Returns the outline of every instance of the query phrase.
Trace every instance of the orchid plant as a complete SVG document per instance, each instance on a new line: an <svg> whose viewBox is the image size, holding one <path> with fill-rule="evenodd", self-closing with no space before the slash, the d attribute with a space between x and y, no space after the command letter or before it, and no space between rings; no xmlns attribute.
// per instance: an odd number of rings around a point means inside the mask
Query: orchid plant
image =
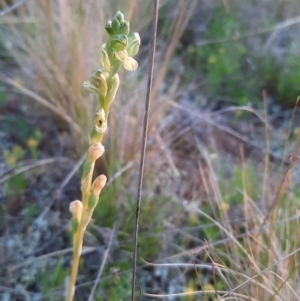
<svg viewBox="0 0 300 301"><path fill-rule="evenodd" d="M138 63L133 57L138 53L141 41L138 33L130 33L130 29L129 22L124 19L124 15L120 12L117 12L112 21L108 21L105 28L111 39L100 48L99 57L100 68L94 71L89 79L83 83L86 91L97 94L99 101L99 109L94 116L93 127L89 135L89 147L84 166L81 182L82 200L76 200L70 203L70 210L72 214L73 248L73 260L68 285L66 297L66 301L72 301L75 293L75 286L80 258L82 249L84 233L90 221L94 211L99 201L101 191L105 185L107 180L105 175L100 175L93 181L93 173L96 160L104 154L104 148L102 144L103 137L107 127L107 120L111 106L115 98L119 85L119 79L118 72L122 66L129 71L135 71L138 67Z"/></svg>

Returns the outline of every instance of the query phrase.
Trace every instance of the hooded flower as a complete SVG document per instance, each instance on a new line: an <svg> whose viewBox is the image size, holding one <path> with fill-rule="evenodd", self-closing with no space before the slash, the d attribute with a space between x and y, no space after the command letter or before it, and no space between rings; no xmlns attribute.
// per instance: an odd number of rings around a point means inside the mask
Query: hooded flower
<svg viewBox="0 0 300 301"><path fill-rule="evenodd" d="M112 40L109 45L113 51L117 59L122 62L125 69L129 71L133 71L137 69L138 68L138 64L136 60L132 58L138 53L141 41L138 33L132 33L127 36L123 34L119 34L115 36Z"/></svg>
<svg viewBox="0 0 300 301"><path fill-rule="evenodd" d="M87 92L92 93L96 93L103 97L106 97L107 91L107 83L106 78L108 77L108 73L103 69L99 69L95 71L94 71L92 75L89 80L84 82L84 87Z"/></svg>

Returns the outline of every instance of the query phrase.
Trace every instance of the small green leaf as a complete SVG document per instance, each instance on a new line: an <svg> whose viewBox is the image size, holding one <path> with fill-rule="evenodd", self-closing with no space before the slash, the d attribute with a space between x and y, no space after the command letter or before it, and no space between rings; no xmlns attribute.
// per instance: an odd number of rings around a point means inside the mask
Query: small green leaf
<svg viewBox="0 0 300 301"><path fill-rule="evenodd" d="M73 233L76 233L78 229L79 223L77 219L73 218L72 219L72 229Z"/></svg>
<svg viewBox="0 0 300 301"><path fill-rule="evenodd" d="M88 208L93 210L96 206L99 200L99 196L98 195L94 195L92 192L91 194L88 201Z"/></svg>

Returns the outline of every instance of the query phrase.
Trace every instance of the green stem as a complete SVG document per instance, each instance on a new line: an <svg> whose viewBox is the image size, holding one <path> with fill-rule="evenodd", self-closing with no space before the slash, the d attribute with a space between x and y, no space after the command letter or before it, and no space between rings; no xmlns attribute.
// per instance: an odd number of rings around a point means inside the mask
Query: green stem
<svg viewBox="0 0 300 301"><path fill-rule="evenodd" d="M111 105L115 98L119 85L119 78L118 74L115 74L112 78L108 78L107 80L108 84L108 91L106 97L105 104L103 108L103 111L104 109L106 119L108 119L108 117Z"/></svg>
<svg viewBox="0 0 300 301"><path fill-rule="evenodd" d="M66 301L72 301L74 297L75 291L75 287L78 271L79 264L83 241L84 231L84 229L79 226L78 231L75 237L74 245L73 258L71 274L69 280L67 291Z"/></svg>
<svg viewBox="0 0 300 301"><path fill-rule="evenodd" d="M96 202L92 208L88 208L88 207L83 211L79 226L77 232L74 236L74 245L73 258L71 274L70 276L68 285L66 301L72 301L74 297L75 292L76 280L78 272L79 265L81 253L82 251L83 239L86 228L92 216L94 210L97 204ZM85 195L85 196L84 200L87 205L88 201L89 195ZM99 198L99 195L96 197Z"/></svg>
<svg viewBox="0 0 300 301"><path fill-rule="evenodd" d="M93 173L94 167L94 163L88 175L90 179L89 182L84 183L89 187L85 187L84 186L82 204L83 202L83 210L81 220L79 224L77 232L74 236L74 240L73 255L71 273L69 280L67 291L66 301L72 301L74 297L75 291L76 282L78 271L83 242L84 233L87 226L83 224L83 217L85 209L88 205L89 193L84 192L85 191L90 191L91 187L91 183L92 179L90 175L94 174Z"/></svg>

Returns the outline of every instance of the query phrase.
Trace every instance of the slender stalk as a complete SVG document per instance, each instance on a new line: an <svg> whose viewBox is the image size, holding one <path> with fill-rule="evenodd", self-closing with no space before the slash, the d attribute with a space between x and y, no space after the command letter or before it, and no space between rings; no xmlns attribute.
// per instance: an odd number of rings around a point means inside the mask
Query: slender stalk
<svg viewBox="0 0 300 301"><path fill-rule="evenodd" d="M78 230L77 232L73 234L73 243L74 247L72 263L71 273L68 284L66 301L72 301L74 297L75 291L75 287L78 271L81 253L82 250L83 240L85 229L82 225L79 225ZM88 198L89 200L89 195L87 194L83 194L83 206L87 206ZM91 188L91 182L87 185L89 186L89 191ZM94 168L94 166L92 166L92 171ZM81 219L80 224L83 223Z"/></svg>
<svg viewBox="0 0 300 301"><path fill-rule="evenodd" d="M142 185L144 169L145 161L145 156L148 130L149 116L151 98L151 94L153 78L153 73L155 53L156 44L157 28L158 18L159 0L154 0L154 6L152 26L151 44L149 60L148 82L145 109L145 115L143 127L143 133L140 163L139 175L138 186L135 215L136 215L135 221L134 238L133 262L132 277L132 284L131 301L135 301L136 274L137 256L138 230L140 210L141 197Z"/></svg>
<svg viewBox="0 0 300 301"><path fill-rule="evenodd" d="M66 301L72 301L75 293L75 287L78 271L79 264L81 253L84 233L83 229L79 229L79 230L75 238L74 245L73 257L71 273L69 280L67 291L67 296Z"/></svg>

